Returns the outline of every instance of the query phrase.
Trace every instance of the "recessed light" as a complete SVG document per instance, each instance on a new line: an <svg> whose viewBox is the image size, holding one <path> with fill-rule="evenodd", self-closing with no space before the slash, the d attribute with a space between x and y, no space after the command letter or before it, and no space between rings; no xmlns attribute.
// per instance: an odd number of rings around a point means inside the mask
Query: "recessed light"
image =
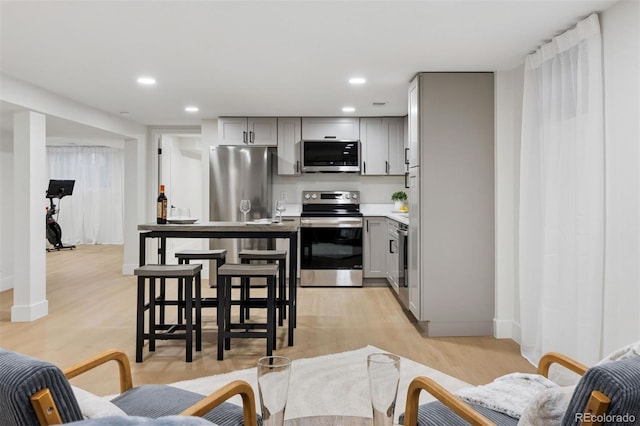
<svg viewBox="0 0 640 426"><path fill-rule="evenodd" d="M195 106L187 106L186 108L185 106L185 111L188 112L198 112L199 110L199 108Z"/></svg>
<svg viewBox="0 0 640 426"><path fill-rule="evenodd" d="M366 79L361 77L356 77L349 79L349 81L350 84L359 85L366 83Z"/></svg>
<svg viewBox="0 0 640 426"><path fill-rule="evenodd" d="M355 108L353 107L343 107L342 110L344 112L355 112Z"/></svg>
<svg viewBox="0 0 640 426"><path fill-rule="evenodd" d="M137 80L138 83L144 85L152 85L156 84L156 82L155 78L149 77L139 77Z"/></svg>

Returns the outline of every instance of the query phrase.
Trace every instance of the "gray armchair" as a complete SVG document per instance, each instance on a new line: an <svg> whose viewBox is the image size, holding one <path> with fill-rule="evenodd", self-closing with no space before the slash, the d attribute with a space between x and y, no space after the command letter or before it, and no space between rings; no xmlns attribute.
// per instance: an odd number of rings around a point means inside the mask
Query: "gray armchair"
<svg viewBox="0 0 640 426"><path fill-rule="evenodd" d="M165 385L145 385L133 388L129 361L124 353L114 350L110 350L74 366L62 372L56 365L21 354L0 349L0 424L4 426L45 425L68 423L84 420L80 407L68 380L107 362L114 361L119 365L121 394L112 401L127 415L154 418L176 415L191 416L199 416L216 424L225 426L258 425L253 389L248 383L241 381L232 382L210 395L205 396ZM242 396L243 403L242 407L224 401L237 394Z"/></svg>
<svg viewBox="0 0 640 426"><path fill-rule="evenodd" d="M561 354L551 353L542 357L537 373L547 377L550 365L557 363L583 376L575 388L561 422L561 425L640 424L640 356L633 356L622 360L605 363L589 368ZM419 377L413 380L408 390L405 413L400 416L400 423L406 426L447 425L518 425L518 419L480 405L468 404L432 380L426 377ZM424 389L436 397L437 401L419 406L419 394Z"/></svg>

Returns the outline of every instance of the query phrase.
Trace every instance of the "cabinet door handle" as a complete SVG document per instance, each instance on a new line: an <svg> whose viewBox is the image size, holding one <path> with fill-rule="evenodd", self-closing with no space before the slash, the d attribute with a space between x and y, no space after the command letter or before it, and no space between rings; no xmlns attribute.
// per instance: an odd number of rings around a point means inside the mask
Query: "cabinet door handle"
<svg viewBox="0 0 640 426"><path fill-rule="evenodd" d="M405 156L405 164L409 164L409 148L405 148L404 150Z"/></svg>
<svg viewBox="0 0 640 426"><path fill-rule="evenodd" d="M369 230L369 222L368 220L364 221L366 222L366 231L368 234Z"/></svg>
<svg viewBox="0 0 640 426"><path fill-rule="evenodd" d="M363 161L363 174L366 174L366 161Z"/></svg>
<svg viewBox="0 0 640 426"><path fill-rule="evenodd" d="M243 131L243 143L246 144L248 143L247 136L247 132L245 131Z"/></svg>
<svg viewBox="0 0 640 426"><path fill-rule="evenodd" d="M297 160L296 163L295 172L298 173L300 172L300 160Z"/></svg>
<svg viewBox="0 0 640 426"><path fill-rule="evenodd" d="M410 188L409 183L409 174L407 171L405 174L405 179L404 186L406 189Z"/></svg>
<svg viewBox="0 0 640 426"><path fill-rule="evenodd" d="M255 142L255 133L252 131L250 131L249 134L249 143L254 144Z"/></svg>
<svg viewBox="0 0 640 426"><path fill-rule="evenodd" d="M393 239L390 239L389 242L389 253L394 253L393 250Z"/></svg>
<svg viewBox="0 0 640 426"><path fill-rule="evenodd" d="M388 175L389 173L389 162L387 161L385 161L385 171Z"/></svg>

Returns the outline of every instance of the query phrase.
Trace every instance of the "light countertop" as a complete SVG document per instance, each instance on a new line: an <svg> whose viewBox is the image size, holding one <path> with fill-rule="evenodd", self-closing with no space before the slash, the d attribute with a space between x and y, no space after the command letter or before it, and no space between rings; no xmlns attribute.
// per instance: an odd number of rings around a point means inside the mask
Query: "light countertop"
<svg viewBox="0 0 640 426"><path fill-rule="evenodd" d="M408 213L399 213L394 211L394 204L360 204L360 210L365 217L386 217L401 223L408 225L409 223ZM284 211L283 216L295 217L300 216L301 210L301 204L287 204L285 213Z"/></svg>

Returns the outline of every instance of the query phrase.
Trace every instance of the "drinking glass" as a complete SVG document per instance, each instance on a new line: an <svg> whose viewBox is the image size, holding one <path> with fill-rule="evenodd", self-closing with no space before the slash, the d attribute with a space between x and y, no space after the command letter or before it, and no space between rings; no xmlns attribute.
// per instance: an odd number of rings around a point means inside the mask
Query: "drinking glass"
<svg viewBox="0 0 640 426"><path fill-rule="evenodd" d="M276 222L281 222L282 220L282 212L286 211L286 208L285 201L281 199L277 200L276 204L275 209L277 213L276 220Z"/></svg>
<svg viewBox="0 0 640 426"><path fill-rule="evenodd" d="M267 356L259 359L257 365L257 373L259 396L263 421L264 426L283 426L285 411L287 401L291 366L291 362L289 358L278 356Z"/></svg>
<svg viewBox="0 0 640 426"><path fill-rule="evenodd" d="M247 220L247 214L251 209L251 204L250 200L244 199L240 201L240 211L243 213L244 217L243 221L246 222Z"/></svg>
<svg viewBox="0 0 640 426"><path fill-rule="evenodd" d="M400 376L400 359L397 355L386 353L375 353L369 355L367 359L367 367L369 379L373 417L373 426L390 426L393 424L394 412Z"/></svg>

